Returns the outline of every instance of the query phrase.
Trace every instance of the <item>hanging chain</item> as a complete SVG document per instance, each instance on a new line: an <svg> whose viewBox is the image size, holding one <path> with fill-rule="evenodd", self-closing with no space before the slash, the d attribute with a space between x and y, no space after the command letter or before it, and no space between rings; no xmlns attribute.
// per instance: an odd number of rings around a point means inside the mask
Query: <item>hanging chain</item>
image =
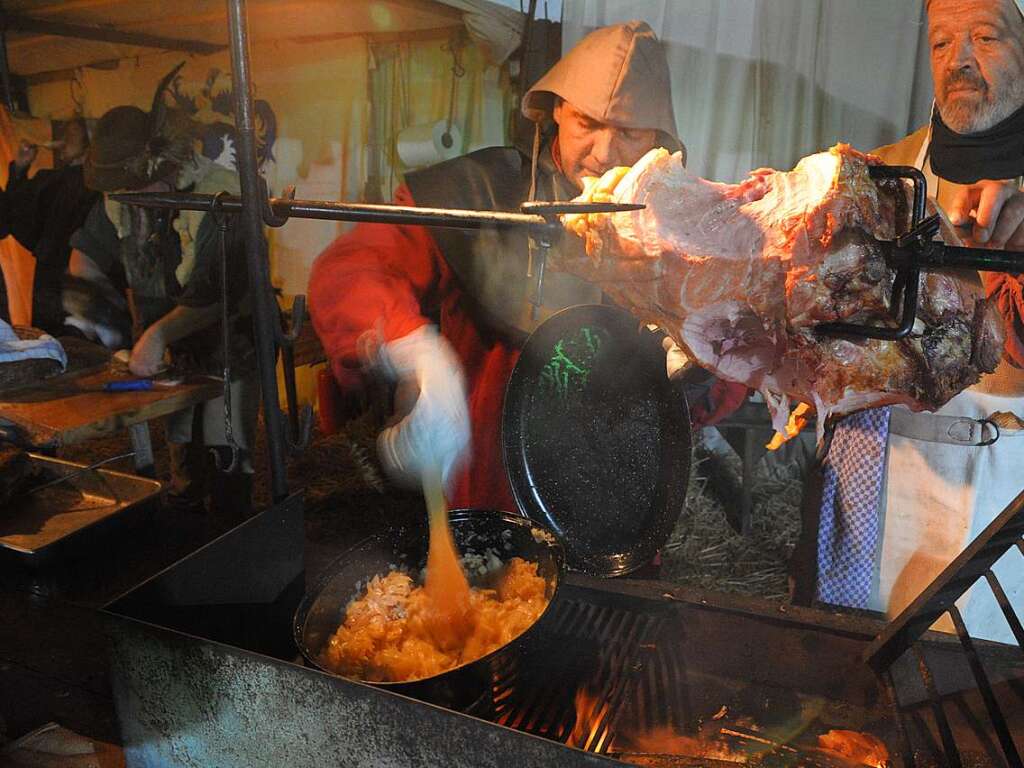
<svg viewBox="0 0 1024 768"><path fill-rule="evenodd" d="M223 467L223 458L216 448L212 449L217 470L229 474L236 470L240 463L240 447L235 440L233 432L230 353L230 321L228 299L227 246L226 242L228 227L227 215L219 210L219 201L228 192L222 191L215 195L211 204L210 214L219 231L220 268L221 286L221 331L222 335L224 422L226 443L232 457L227 467Z"/></svg>

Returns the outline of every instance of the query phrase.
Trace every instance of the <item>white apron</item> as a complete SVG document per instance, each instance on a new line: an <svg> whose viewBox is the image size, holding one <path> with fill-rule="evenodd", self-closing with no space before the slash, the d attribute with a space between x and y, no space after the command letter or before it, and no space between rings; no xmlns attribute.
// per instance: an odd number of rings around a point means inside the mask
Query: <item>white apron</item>
<svg viewBox="0 0 1024 768"><path fill-rule="evenodd" d="M997 370L958 395L934 414L914 413L903 407L893 407L886 462L885 482L880 503L881 532L870 608L895 616L925 589L932 581L1024 488L1024 430L1001 429L999 439L989 445L978 445L994 436L994 430L977 422L999 412L1013 412L1024 419L1024 370L1015 368L1004 359ZM1016 643L987 583L983 579L957 603L972 636L1001 642ZM1014 547L993 568L1018 616L1024 618L1024 554ZM937 190L939 183L926 160L930 134L915 165L925 171L930 190ZM944 616L934 628L953 632L952 622ZM963 417L964 421L938 420L934 416Z"/></svg>

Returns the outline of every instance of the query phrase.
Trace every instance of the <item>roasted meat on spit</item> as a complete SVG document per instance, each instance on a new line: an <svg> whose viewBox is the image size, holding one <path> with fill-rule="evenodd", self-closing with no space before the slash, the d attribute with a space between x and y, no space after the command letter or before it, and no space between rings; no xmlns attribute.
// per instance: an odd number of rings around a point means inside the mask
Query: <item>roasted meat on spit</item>
<svg viewBox="0 0 1024 768"><path fill-rule="evenodd" d="M872 181L867 168L878 161L840 144L831 150L806 157L791 171L758 170L736 185L709 182L685 170L680 155L653 149L633 167L613 169L599 179L590 180L579 200L645 204L645 209L628 212L564 216L565 227L585 240L585 250L555 258L551 265L598 283L615 301L645 321L661 325L699 364L724 378L760 390L771 409L776 430L783 431L792 401L814 407L821 426L828 416L898 402L916 410L935 409L997 366L1002 348L1001 322L986 298L976 273L930 271L921 276L917 321L910 336L897 341L828 337L815 330L820 323L843 322L897 325L890 310L895 275L877 241L890 240L909 227L907 191L900 181Z"/></svg>

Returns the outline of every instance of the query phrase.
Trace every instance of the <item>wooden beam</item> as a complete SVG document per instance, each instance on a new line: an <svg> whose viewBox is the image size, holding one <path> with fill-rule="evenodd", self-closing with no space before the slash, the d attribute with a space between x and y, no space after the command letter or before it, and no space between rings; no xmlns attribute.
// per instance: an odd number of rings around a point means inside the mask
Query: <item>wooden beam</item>
<svg viewBox="0 0 1024 768"><path fill-rule="evenodd" d="M210 54L226 49L226 44L171 38L140 33L126 32L109 27L97 27L44 20L16 14L2 13L0 17L0 26L9 31L24 32L75 38L120 44L200 54Z"/></svg>
<svg viewBox="0 0 1024 768"><path fill-rule="evenodd" d="M75 80L78 68L66 68L62 69L43 71L22 76L27 86L39 85L54 82ZM90 68L108 70L116 69L120 63L121 59L104 59L81 65L79 68Z"/></svg>
<svg viewBox="0 0 1024 768"><path fill-rule="evenodd" d="M307 35L281 39L285 41L303 44L334 41L359 37L374 43L416 42L449 39L454 31L462 28L462 24L423 29L399 31L365 32L333 33L321 35Z"/></svg>
<svg viewBox="0 0 1024 768"><path fill-rule="evenodd" d="M32 15L36 18L58 14L64 14L80 11L92 11L104 7L123 4L125 0L58 0L49 4L43 5L36 5L31 8Z"/></svg>
<svg viewBox="0 0 1024 768"><path fill-rule="evenodd" d="M449 39L454 30L460 29L461 25L448 26L399 32L348 33L302 36L281 39L275 42L289 42L303 44L326 42L361 37L375 43L418 42ZM70 81L75 79L78 68L65 68L63 69L43 71L22 76L26 84L30 86L62 81ZM80 65L83 68L116 69L122 59L105 59Z"/></svg>

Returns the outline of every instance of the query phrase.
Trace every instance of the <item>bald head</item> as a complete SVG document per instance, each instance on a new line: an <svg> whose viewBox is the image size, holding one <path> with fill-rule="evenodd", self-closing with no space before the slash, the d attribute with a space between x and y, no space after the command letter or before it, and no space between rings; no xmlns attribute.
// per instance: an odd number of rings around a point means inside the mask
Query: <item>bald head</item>
<svg viewBox="0 0 1024 768"><path fill-rule="evenodd" d="M957 133L968 135L986 131L1024 106L1024 19L1014 0L927 0L930 53L936 103L945 124Z"/></svg>

